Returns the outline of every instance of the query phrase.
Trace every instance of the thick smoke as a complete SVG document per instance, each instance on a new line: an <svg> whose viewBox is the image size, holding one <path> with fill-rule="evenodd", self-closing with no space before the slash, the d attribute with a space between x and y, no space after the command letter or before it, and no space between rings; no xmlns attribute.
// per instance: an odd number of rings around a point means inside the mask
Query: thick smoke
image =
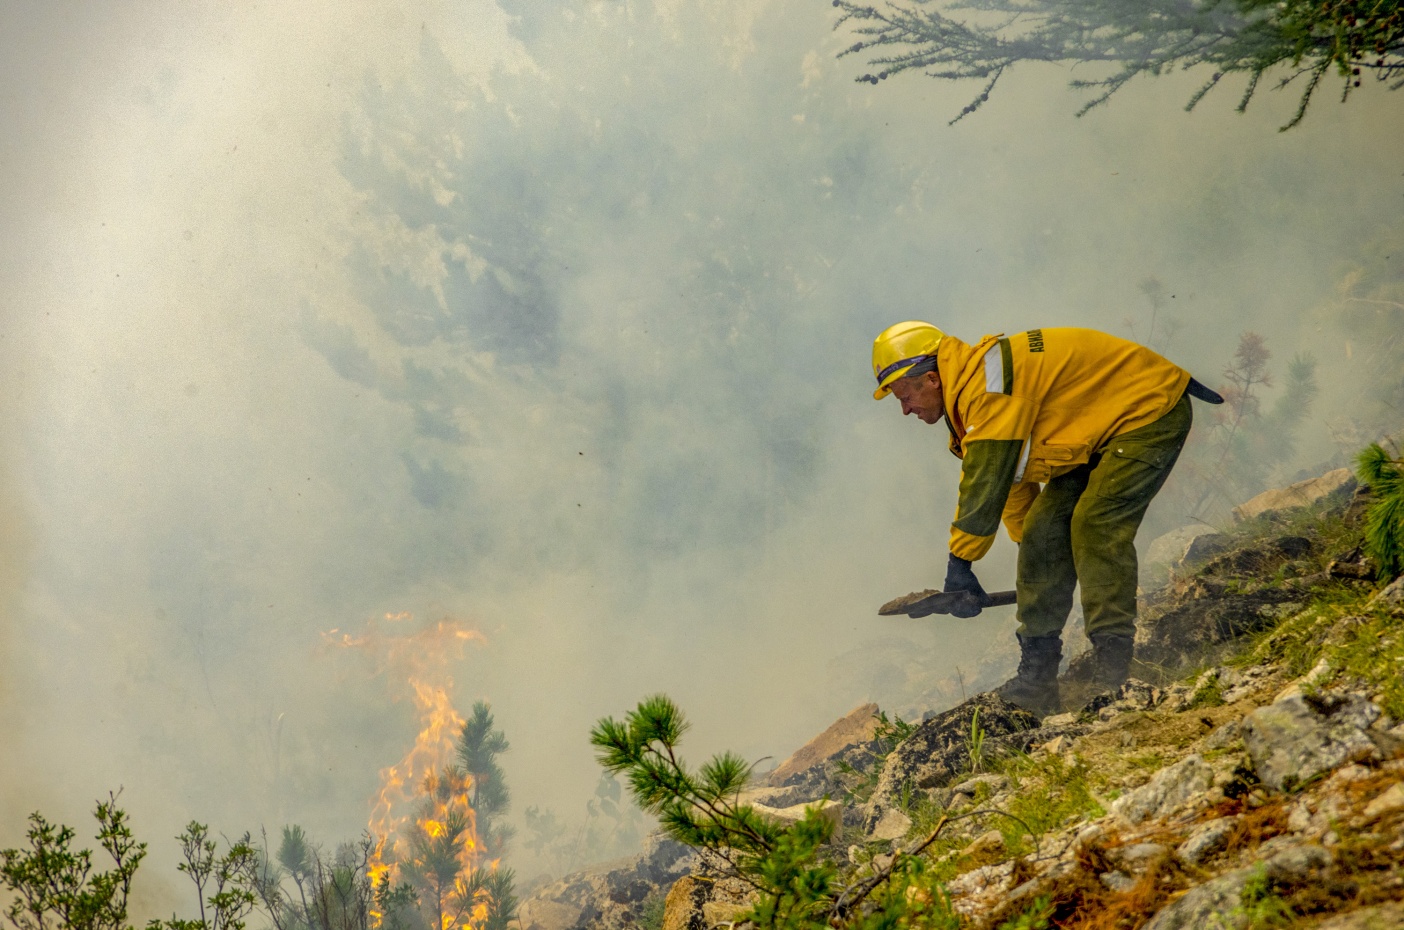
<svg viewBox="0 0 1404 930"><path fill-rule="evenodd" d="M1295 98L1264 96L1242 117L1212 98L1184 115L1195 76L1138 84L1082 120L1060 70L1028 70L972 118L946 128L968 93L913 76L861 86L825 3L537 3L340 4L272 10L109 11L85 4L6 12L6 179L3 237L5 403L3 628L7 758L0 842L13 846L34 807L78 824L90 799L118 784L155 851L191 816L231 833L298 820L329 843L362 829L378 769L395 761L413 736L413 712L353 657L319 650L320 632L400 611L474 625L487 639L455 672L460 704L487 698L514 747L503 760L516 802L578 815L598 775L585 740L591 722L665 690L696 719L690 751L781 755L861 700L902 707L1010 635L1009 617L921 625L876 619L877 603L938 581L958 470L942 435L870 400L869 342L897 319L929 318L962 337L1060 324L1146 333L1154 297L1166 354L1213 382L1243 329L1264 331L1281 363L1303 348L1317 353L1324 394L1289 471L1336 455L1324 407L1358 391L1338 314L1343 269L1399 230L1398 105L1383 92L1316 106L1299 130L1275 133ZM1012 546L1002 541L980 571L988 587L1012 583ZM1398 253L1383 252L1371 273L1397 279Z"/></svg>

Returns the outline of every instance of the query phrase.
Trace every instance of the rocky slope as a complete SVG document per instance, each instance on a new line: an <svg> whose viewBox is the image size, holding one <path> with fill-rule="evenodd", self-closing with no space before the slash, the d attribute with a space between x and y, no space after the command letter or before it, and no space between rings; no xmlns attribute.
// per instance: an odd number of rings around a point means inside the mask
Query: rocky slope
<svg viewBox="0 0 1404 930"><path fill-rule="evenodd" d="M745 795L781 819L827 799L838 828L829 854L855 882L922 844L926 869L965 927L1209 928L1308 927L1336 930L1404 927L1404 583L1402 578L1380 591L1357 547L1363 498L1347 475L1337 473L1248 502L1242 526L1229 533L1191 533L1176 541L1167 583L1144 598L1133 681L1072 711L1040 720L985 693L913 726L880 726L871 704L837 722ZM744 914L749 889L702 853L657 839L642 857L566 878L538 891L521 906L520 930L637 927L698 930L730 924Z"/></svg>

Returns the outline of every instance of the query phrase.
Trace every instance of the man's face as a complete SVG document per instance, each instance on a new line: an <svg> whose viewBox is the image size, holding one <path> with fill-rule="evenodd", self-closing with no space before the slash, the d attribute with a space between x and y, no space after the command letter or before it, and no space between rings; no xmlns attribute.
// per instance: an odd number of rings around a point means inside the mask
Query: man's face
<svg viewBox="0 0 1404 930"><path fill-rule="evenodd" d="M943 391L939 378L935 372L928 372L915 378L903 378L891 384L891 391L899 400L904 415L914 414L926 424L936 424L944 414Z"/></svg>

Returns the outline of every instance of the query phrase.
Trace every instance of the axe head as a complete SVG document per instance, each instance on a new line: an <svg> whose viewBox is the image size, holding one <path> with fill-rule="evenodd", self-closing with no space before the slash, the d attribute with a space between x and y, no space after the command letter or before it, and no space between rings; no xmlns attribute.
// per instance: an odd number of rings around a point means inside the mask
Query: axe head
<svg viewBox="0 0 1404 930"><path fill-rule="evenodd" d="M954 612L973 614L973 609L1016 604L1016 594L1012 591L989 593L983 601L967 591L945 592L930 589L908 594L888 602L879 609L879 615L888 616L904 614L913 618L920 618L935 614L950 614Z"/></svg>

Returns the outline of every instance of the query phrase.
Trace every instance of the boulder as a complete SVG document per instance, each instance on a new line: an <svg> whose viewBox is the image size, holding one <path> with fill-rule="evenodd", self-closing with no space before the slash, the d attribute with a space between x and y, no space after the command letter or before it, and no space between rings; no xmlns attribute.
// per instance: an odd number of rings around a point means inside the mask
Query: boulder
<svg viewBox="0 0 1404 930"><path fill-rule="evenodd" d="M710 930L716 926L734 922L744 914L756 901L756 891L740 878L716 874L715 869L709 868L706 874L690 874L681 878L671 886L665 900L662 930ZM643 925L636 923L631 928Z"/></svg>
<svg viewBox="0 0 1404 930"><path fill-rule="evenodd" d="M1202 930L1206 927L1221 928L1242 928L1247 924L1241 909L1241 894L1253 870L1246 868L1227 873L1190 889L1187 893L1156 913L1143 930Z"/></svg>
<svg viewBox="0 0 1404 930"><path fill-rule="evenodd" d="M1242 521L1291 509L1307 506L1333 494L1345 496L1355 489L1356 481L1349 468L1339 468L1317 477L1296 483L1284 488L1266 491L1233 509L1234 520Z"/></svg>
<svg viewBox="0 0 1404 930"><path fill-rule="evenodd" d="M752 804L753 809L763 818L783 827L789 827L804 819L811 809L817 809L831 824L835 836L842 827L842 806L840 802L832 800L826 800L777 809L758 804Z"/></svg>
<svg viewBox="0 0 1404 930"><path fill-rule="evenodd" d="M856 708L837 721L794 753L769 774L768 782L771 787L781 787L793 784L796 777L815 767L832 759L851 747L872 742L878 721L879 706L873 702Z"/></svg>
<svg viewBox="0 0 1404 930"><path fill-rule="evenodd" d="M1154 539L1146 549L1143 564L1148 565L1173 565L1185 558L1188 547L1197 538L1208 536L1219 535L1215 528L1205 523L1193 523L1170 531Z"/></svg>
<svg viewBox="0 0 1404 930"><path fill-rule="evenodd" d="M998 856L1002 855L1005 849L1004 837L999 830L989 830L974 839L961 850L960 854L967 857Z"/></svg>
<svg viewBox="0 0 1404 930"><path fill-rule="evenodd" d="M1364 814L1369 819L1373 819L1404 808L1404 782L1396 782L1380 795L1374 799L1365 807Z"/></svg>
<svg viewBox="0 0 1404 930"><path fill-rule="evenodd" d="M1183 569L1199 564L1228 550L1233 544L1232 536L1217 532L1202 532L1190 539L1177 563L1177 567Z"/></svg>
<svg viewBox="0 0 1404 930"><path fill-rule="evenodd" d="M726 924L733 924L750 911L751 905L714 901L708 901L703 904L702 909L705 926L711 928Z"/></svg>
<svg viewBox="0 0 1404 930"><path fill-rule="evenodd" d="M663 926L663 930L706 930L707 926L702 906L707 902L709 883L689 875L678 880L669 891L665 900Z"/></svg>
<svg viewBox="0 0 1404 930"><path fill-rule="evenodd" d="M1257 776L1265 785L1276 790L1288 790L1347 763L1378 759L1382 753L1366 731L1382 711L1361 695L1308 696L1296 693L1259 709L1244 718L1241 725L1242 737Z"/></svg>
<svg viewBox="0 0 1404 930"><path fill-rule="evenodd" d="M743 804L758 805L771 808L782 809L809 802L817 801L826 794L833 793L830 789L832 785L828 778L810 780L777 788L765 787L744 790L739 794L738 801Z"/></svg>
<svg viewBox="0 0 1404 930"><path fill-rule="evenodd" d="M871 841L893 841L903 839L912 827L914 821L901 810L894 808L888 808L877 821L866 838Z"/></svg>
<svg viewBox="0 0 1404 930"><path fill-rule="evenodd" d="M517 912L517 924L524 930L567 930L576 926L583 909L578 905L552 900L530 898L520 903Z"/></svg>
<svg viewBox="0 0 1404 930"><path fill-rule="evenodd" d="M642 917L646 901L664 893L680 878L701 867L701 859L695 849L661 836L654 836L647 841L642 855L596 866L571 874L538 889L520 903L518 923L523 930L616 930L637 925Z"/></svg>
<svg viewBox="0 0 1404 930"><path fill-rule="evenodd" d="M1238 819L1231 817L1215 818L1199 825L1176 850L1176 856L1187 865L1196 866L1202 864L1223 849L1230 835L1236 826Z"/></svg>
<svg viewBox="0 0 1404 930"><path fill-rule="evenodd" d="M1249 879L1262 869L1271 882L1279 886L1291 886L1308 882L1317 872L1331 866L1331 855L1319 845L1288 846L1270 855L1258 865L1231 871L1193 888L1161 910L1145 925L1144 930L1203 930L1207 928L1240 928L1246 930L1248 922L1242 906L1241 894Z"/></svg>
<svg viewBox="0 0 1404 930"><path fill-rule="evenodd" d="M943 785L956 774L970 770L976 761L972 759L972 720L977 720L982 739L981 752L990 753L1016 748L1025 752L1028 746L1017 739L1020 734L1038 729L1039 720L1032 713L1007 702L992 692L978 695L952 709L924 721L888 755L877 784L869 801L865 825L870 833L888 809L901 806L902 799L914 792Z"/></svg>
<svg viewBox="0 0 1404 930"><path fill-rule="evenodd" d="M969 797L973 797L981 785L987 786L990 794L994 794L1011 786L1011 781L1007 776L990 773L986 773L966 779L954 786L951 790L953 796L963 795Z"/></svg>
<svg viewBox="0 0 1404 930"><path fill-rule="evenodd" d="M1199 754L1193 754L1157 772L1147 784L1127 793L1113 802L1110 813L1129 824L1136 825L1146 820L1164 817L1184 806L1193 796L1207 791L1213 786L1214 770Z"/></svg>
<svg viewBox="0 0 1404 930"><path fill-rule="evenodd" d="M1319 923L1311 925L1311 930L1397 930L1404 925L1404 902L1395 901L1375 906L1367 907L1341 914L1333 915Z"/></svg>

